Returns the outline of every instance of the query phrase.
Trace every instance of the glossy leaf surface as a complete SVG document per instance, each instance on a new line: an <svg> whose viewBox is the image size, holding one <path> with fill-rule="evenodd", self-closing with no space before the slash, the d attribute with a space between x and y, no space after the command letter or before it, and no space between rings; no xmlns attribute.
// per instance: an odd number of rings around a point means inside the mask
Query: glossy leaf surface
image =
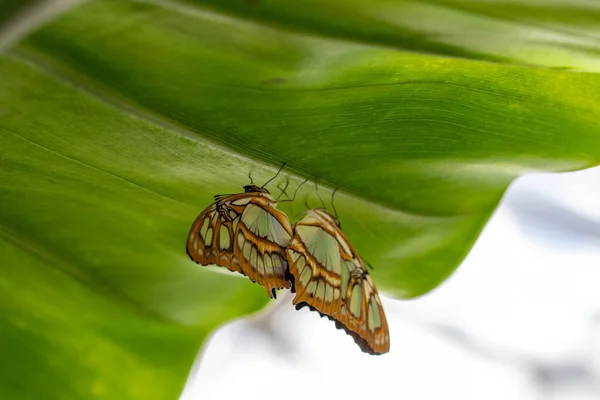
<svg viewBox="0 0 600 400"><path fill-rule="evenodd" d="M319 176L321 196L329 200L330 188L339 187L336 203L344 231L364 258L376 267L371 275L380 291L398 297L418 296L440 284L464 258L511 181L527 172L577 170L597 164L600 156L600 81L596 75L402 52L407 49L471 58L515 61L510 54L480 57L481 49L462 40L455 51L412 42L412 46L394 46L375 35L373 25L353 22L363 14L349 12L339 1L326 4L340 16L329 25L307 6L309 18L267 11L286 4L273 2L220 3L149 1L90 1L70 11L0 56L0 94L0 343L0 397L131 399L176 399L199 346L217 325L259 309L269 300L262 288L243 278L196 266L184 253L189 225L215 194L240 192L250 170L256 182L264 182L286 160L294 188L301 178ZM318 206L313 185L304 185L294 206L281 206L295 221L308 195L310 206ZM281 179L269 187L276 196ZM33 376L43 381L32 387Z"/></svg>

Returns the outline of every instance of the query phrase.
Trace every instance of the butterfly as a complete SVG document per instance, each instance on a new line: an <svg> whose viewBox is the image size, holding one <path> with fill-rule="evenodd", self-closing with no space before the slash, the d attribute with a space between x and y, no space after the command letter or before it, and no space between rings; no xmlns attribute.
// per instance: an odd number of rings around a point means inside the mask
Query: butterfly
<svg viewBox="0 0 600 400"><path fill-rule="evenodd" d="M335 321L337 329L343 328L353 338L363 352L375 355L389 352L389 331L387 322L378 293L362 259L341 230L338 219L323 209L313 209L308 211L306 216L294 225L294 235L286 250L286 254L289 266L289 277L292 282L292 292L296 292L293 302L297 309L307 306L312 310Z"/></svg>
<svg viewBox="0 0 600 400"><path fill-rule="evenodd" d="M291 224L286 214L276 208L277 202L265 187L270 182L279 174L285 165L285 162L275 176L259 187L252 183L243 187L244 193L214 196L215 202L201 212L192 225L188 235L186 250L189 257L198 264L204 265L215 264L240 273L265 287L270 297L276 298L276 289L290 288L291 284L286 276L287 266L284 250L291 240L293 233Z"/></svg>

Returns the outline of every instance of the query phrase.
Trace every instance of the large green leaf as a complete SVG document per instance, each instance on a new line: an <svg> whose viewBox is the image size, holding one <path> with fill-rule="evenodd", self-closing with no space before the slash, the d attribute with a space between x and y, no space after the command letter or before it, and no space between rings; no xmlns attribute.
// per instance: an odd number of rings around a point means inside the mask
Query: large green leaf
<svg viewBox="0 0 600 400"><path fill-rule="evenodd" d="M401 52L377 35L377 23L362 20L362 12L332 1L325 7L339 16L328 24L317 7L276 12L291 3L245 1L214 3L211 10L194 2L98 1L86 3L33 34L0 58L0 91L0 310L0 398L37 398L159 399L176 398L199 346L216 325L259 309L268 301L265 290L243 278L194 265L184 253L187 230L197 214L212 201L213 194L239 192L251 170L256 181L264 181L286 160L294 189L302 177L320 177L322 196L328 199L331 187L341 187L336 203L344 229L364 257L376 267L372 274L380 290L400 298L421 295L442 282L462 260L513 178L527 172L576 170L598 164L600 153L600 81L595 74L529 68ZM464 41L444 46L416 40L396 47L470 57L483 52ZM305 196L317 207L313 185L304 186L294 207L281 207L292 216L302 210ZM389 34L403 34L393 26L385 28Z"/></svg>

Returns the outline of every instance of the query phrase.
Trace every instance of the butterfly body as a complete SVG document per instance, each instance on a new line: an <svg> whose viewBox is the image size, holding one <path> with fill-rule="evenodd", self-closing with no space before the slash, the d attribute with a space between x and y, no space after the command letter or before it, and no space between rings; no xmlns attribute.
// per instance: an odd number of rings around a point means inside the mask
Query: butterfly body
<svg viewBox="0 0 600 400"><path fill-rule="evenodd" d="M294 235L286 251L289 267L290 278L293 282L292 289L296 294L293 302L297 309L307 306L312 310L335 321L336 327L341 328L351 335L364 352L371 354L381 354L389 351L389 333L386 318L376 289L363 261L341 230L337 219L322 209L314 209L308 211L306 216L294 226Z"/></svg>
<svg viewBox="0 0 600 400"><path fill-rule="evenodd" d="M284 253L293 235L292 227L288 217L276 207L277 203L265 188L247 184L244 188L244 193L215 196L215 202L201 213L194 222L189 232L186 249L190 258L197 263L203 265L215 264L243 274L264 286L271 297L275 297L275 289L288 288L292 285L286 277L287 264Z"/></svg>

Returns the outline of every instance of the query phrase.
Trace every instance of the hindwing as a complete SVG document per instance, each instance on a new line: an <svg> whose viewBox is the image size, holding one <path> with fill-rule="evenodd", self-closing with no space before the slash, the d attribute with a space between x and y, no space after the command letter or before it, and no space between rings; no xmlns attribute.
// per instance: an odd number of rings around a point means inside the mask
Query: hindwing
<svg viewBox="0 0 600 400"><path fill-rule="evenodd" d="M244 193L224 196L215 196L215 202L201 213L194 222L189 232L187 243L187 253L192 260L201 265L215 264L243 274L265 287L271 297L275 297L275 290L292 286L286 276L287 264L284 250L291 240L293 232L288 217L276 208L276 202L265 189L250 186L246 188L257 190Z"/></svg>
<svg viewBox="0 0 600 400"><path fill-rule="evenodd" d="M382 354L389 351L389 333L387 321L375 286L363 262L338 226L337 221L325 211L317 209L309 211L307 215L295 225L293 238L286 250L286 254L293 283L292 291L296 292L293 302L297 309L307 306L334 321L337 327L343 329L352 336L363 352L371 354Z"/></svg>

